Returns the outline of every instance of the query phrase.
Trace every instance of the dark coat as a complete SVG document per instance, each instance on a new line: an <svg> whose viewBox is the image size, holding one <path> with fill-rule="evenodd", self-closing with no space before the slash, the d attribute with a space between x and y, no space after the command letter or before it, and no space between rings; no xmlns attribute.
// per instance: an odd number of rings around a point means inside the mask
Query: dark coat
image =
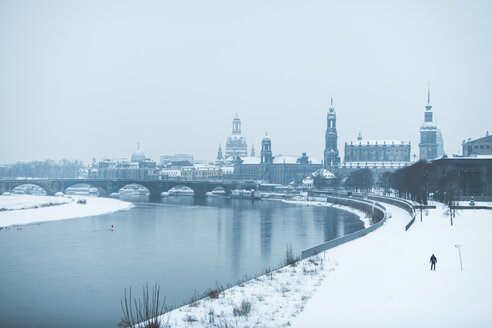
<svg viewBox="0 0 492 328"><path fill-rule="evenodd" d="M437 263L437 259L433 254L430 259L430 262L433 263Z"/></svg>

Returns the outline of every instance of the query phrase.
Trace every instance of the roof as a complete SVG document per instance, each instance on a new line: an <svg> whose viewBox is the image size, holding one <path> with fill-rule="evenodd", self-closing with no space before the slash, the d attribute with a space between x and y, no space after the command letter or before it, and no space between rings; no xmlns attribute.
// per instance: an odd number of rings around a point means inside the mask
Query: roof
<svg viewBox="0 0 492 328"><path fill-rule="evenodd" d="M275 156L273 160L273 164L297 164L297 159L300 157L294 156L288 156L278 155L280 156Z"/></svg>
<svg viewBox="0 0 492 328"><path fill-rule="evenodd" d="M492 135L487 136L483 137L473 140L467 141L465 141L465 143L469 143L484 142L492 142Z"/></svg>
<svg viewBox="0 0 492 328"><path fill-rule="evenodd" d="M243 161L242 164L260 164L261 160L260 157L252 157L248 156L250 157L242 157L241 160Z"/></svg>

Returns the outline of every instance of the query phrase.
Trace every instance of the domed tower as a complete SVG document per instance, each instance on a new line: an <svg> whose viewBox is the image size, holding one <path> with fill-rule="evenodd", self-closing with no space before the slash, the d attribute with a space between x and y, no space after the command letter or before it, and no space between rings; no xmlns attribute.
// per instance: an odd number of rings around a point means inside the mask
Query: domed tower
<svg viewBox="0 0 492 328"><path fill-rule="evenodd" d="M139 143L137 143L137 148L132 154L131 158L131 162L144 162L145 160L145 155L143 151L139 148Z"/></svg>
<svg viewBox="0 0 492 328"><path fill-rule="evenodd" d="M261 158L261 163L264 164L271 164L273 161L273 159L271 147L271 141L270 137L266 134L262 141Z"/></svg>
<svg viewBox="0 0 492 328"><path fill-rule="evenodd" d="M246 138L241 135L241 121L237 114L233 120L232 133L229 137L226 144L226 148L225 157L234 159L238 156L243 157L247 157L247 147Z"/></svg>
<svg viewBox="0 0 492 328"><path fill-rule="evenodd" d="M335 109L333 105L333 97L331 97L331 102L329 110L327 116L327 127L325 135L324 165L325 168L336 166L340 165L340 160L337 143L336 116Z"/></svg>

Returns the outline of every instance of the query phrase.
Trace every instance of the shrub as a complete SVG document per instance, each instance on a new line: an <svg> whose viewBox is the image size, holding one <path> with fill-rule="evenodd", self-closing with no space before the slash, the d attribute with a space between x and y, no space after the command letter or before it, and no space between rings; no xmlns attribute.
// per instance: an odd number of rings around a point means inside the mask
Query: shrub
<svg viewBox="0 0 492 328"><path fill-rule="evenodd" d="M165 297L163 297L161 301L160 292L160 288L157 284L152 287L152 293L149 292L148 283L144 289L143 287L143 295L142 299L139 299L132 297L131 288L129 288L129 293L127 294L126 288L124 292L124 297L121 301L121 305L123 313L123 317L117 327L126 328L132 328L139 324L143 324L138 327L147 328L161 328L161 323L160 316L165 313Z"/></svg>
<svg viewBox="0 0 492 328"><path fill-rule="evenodd" d="M239 307L234 307L233 312L234 316L247 316L250 314L252 307L252 306L251 302L245 300L244 299Z"/></svg>
<svg viewBox="0 0 492 328"><path fill-rule="evenodd" d="M291 245L290 245L286 247L286 254L285 256L284 265L291 265L296 263L299 259L298 257L294 256L293 250Z"/></svg>

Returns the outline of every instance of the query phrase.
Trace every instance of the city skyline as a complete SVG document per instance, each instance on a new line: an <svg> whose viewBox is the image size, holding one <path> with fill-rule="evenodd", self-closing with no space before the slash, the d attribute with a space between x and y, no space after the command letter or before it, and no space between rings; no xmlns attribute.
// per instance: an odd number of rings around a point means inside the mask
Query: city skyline
<svg viewBox="0 0 492 328"><path fill-rule="evenodd" d="M304 4L273 2L262 5L251 3L232 7L220 2L215 4L148 2L147 6L107 1L103 6L93 2L63 4L56 1L37 3L3 1L0 5L0 40L4 46L0 58L0 104L3 126L0 133L0 163L50 159L78 159L87 162L108 156L115 158L129 157L139 141L148 157L155 159L164 154L191 153L198 159L214 161L219 143L224 146L230 131L230 122L237 111L241 119L249 151L252 144L258 149L265 131L271 136L276 154L297 155L303 152L318 158L323 157L326 116L332 96L337 113L338 149L342 152L345 141L355 140L359 131L367 139L397 139L411 142L412 154L418 154L419 130L425 108L427 83L431 82L433 107L437 124L442 129L446 155L460 154L462 139L484 137L492 118L492 99L487 96L492 79L491 47L486 40L492 25L488 17L492 4L486 1L469 4L458 2L378 2L377 6L362 2L346 3L311 2ZM134 17L130 24L126 17Z"/></svg>

